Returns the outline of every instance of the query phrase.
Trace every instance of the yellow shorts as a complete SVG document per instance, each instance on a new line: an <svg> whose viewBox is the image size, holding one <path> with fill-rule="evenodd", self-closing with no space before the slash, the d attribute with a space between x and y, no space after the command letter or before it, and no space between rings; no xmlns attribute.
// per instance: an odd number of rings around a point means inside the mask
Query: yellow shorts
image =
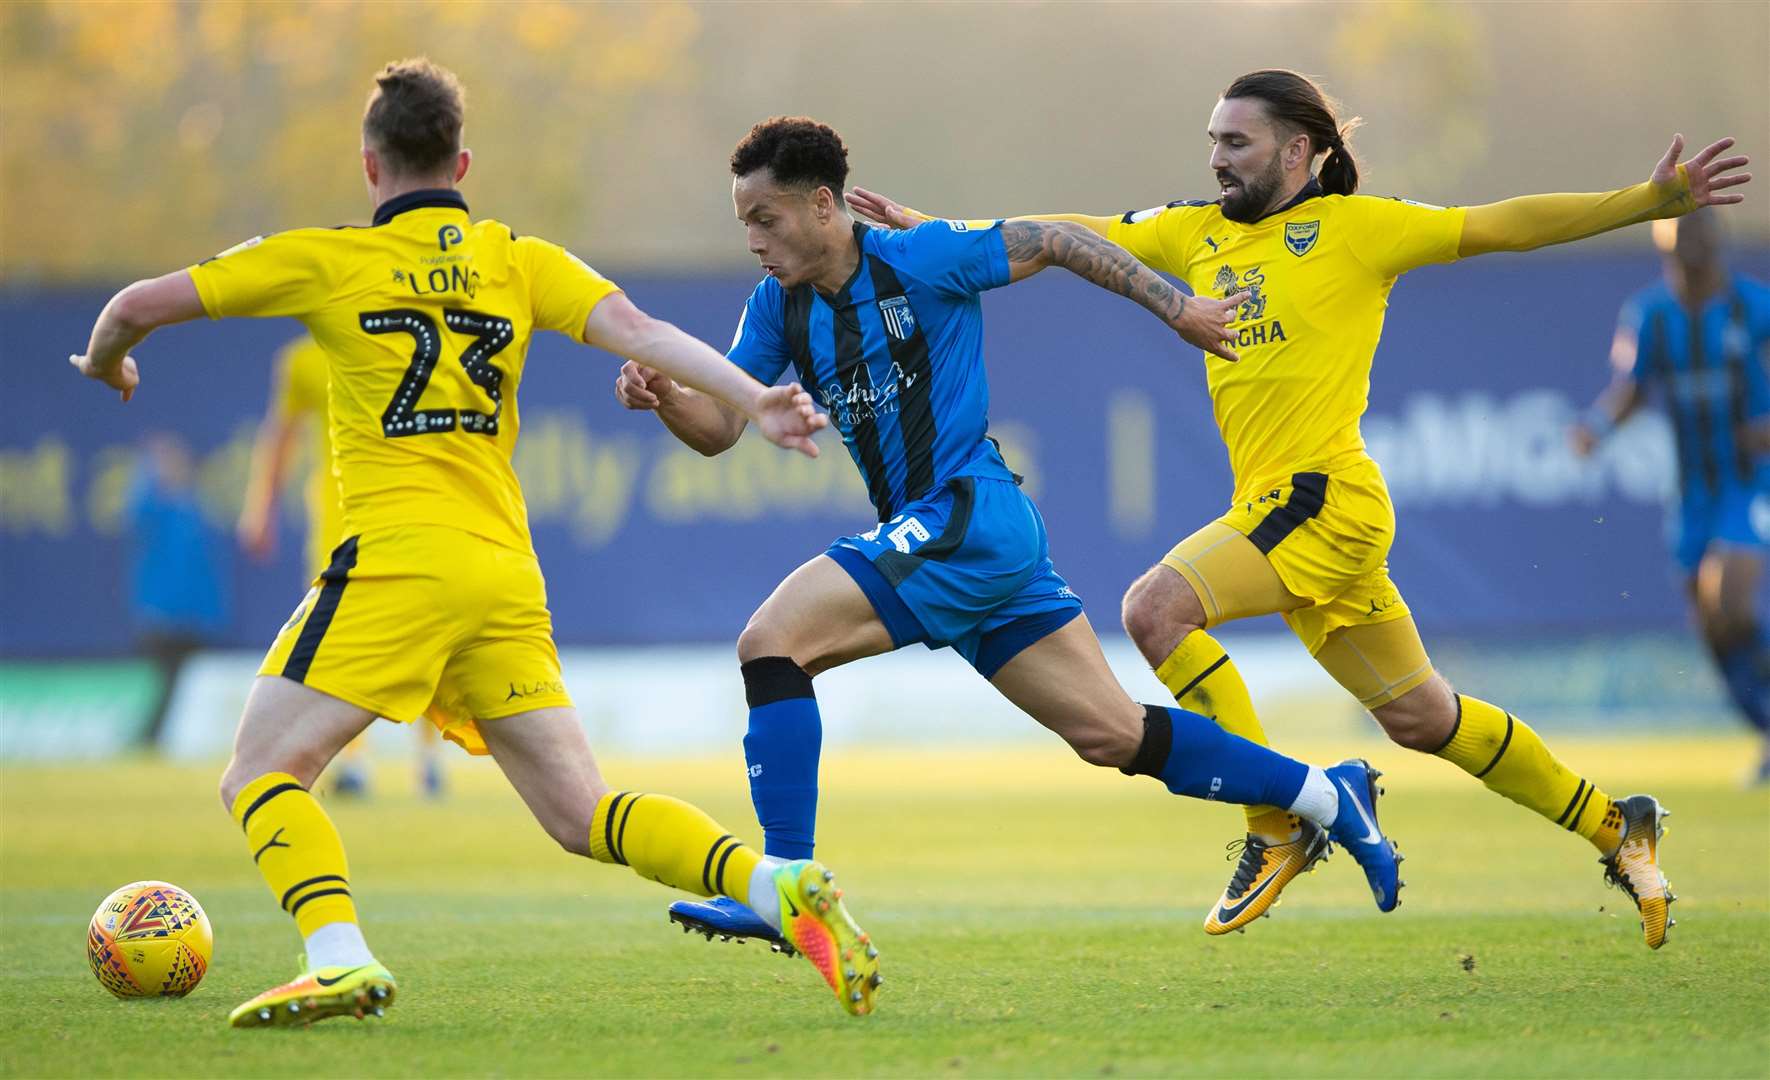
<svg viewBox="0 0 1770 1080"><path fill-rule="evenodd" d="M1367 460L1330 474L1298 473L1285 483L1236 506L1217 520L1247 537L1269 562L1287 590L1305 603L1283 617L1313 655L1319 653L1329 634L1342 627L1374 625L1408 617L1411 613L1390 579L1386 560L1395 532L1395 512L1376 462Z"/></svg>
<svg viewBox="0 0 1770 1080"><path fill-rule="evenodd" d="M409 526L346 538L272 645L258 673L285 677L395 721L410 722L425 714L445 736L476 755L488 753L475 723L542 708L572 705L563 684L542 575L535 556L443 526Z"/></svg>

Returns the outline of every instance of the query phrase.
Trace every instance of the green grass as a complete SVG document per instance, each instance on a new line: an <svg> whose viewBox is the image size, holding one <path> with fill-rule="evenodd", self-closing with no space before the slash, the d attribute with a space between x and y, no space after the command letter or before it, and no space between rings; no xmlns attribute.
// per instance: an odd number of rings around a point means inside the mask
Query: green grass
<svg viewBox="0 0 1770 1080"><path fill-rule="evenodd" d="M1058 750L833 756L825 764L822 856L839 870L855 910L882 946L887 980L876 1016L847 1018L804 962L684 935L665 923L666 890L554 850L488 765L460 760L453 799L436 806L409 797L403 771L383 771L384 798L370 804L330 804L351 852L353 884L371 941L401 981L401 1001L384 1022L333 1021L310 1029L234 1032L224 1026L228 1009L293 970L300 943L257 877L214 793L215 770L141 763L0 771L0 1065L5 1076L710 1075L1764 1076L1770 1056L1770 794L1735 790L1745 742L1566 743L1563 755L1624 793L1651 789L1675 811L1665 850L1680 922L1664 951L1647 951L1626 897L1604 888L1591 850L1437 762L1378 745L1365 747L1389 772L1384 822L1409 853L1403 908L1382 917L1344 854L1293 886L1278 913L1245 935L1209 939L1198 925L1229 873L1221 846L1238 832L1235 812L1167 798L1156 785L1086 768ZM117 1002L96 985L83 959L84 921L110 888L140 877L164 877L194 891L215 922L216 958L204 985L185 1000ZM735 749L727 760L614 762L605 769L623 787L666 790L698 802L740 832L756 834Z"/></svg>

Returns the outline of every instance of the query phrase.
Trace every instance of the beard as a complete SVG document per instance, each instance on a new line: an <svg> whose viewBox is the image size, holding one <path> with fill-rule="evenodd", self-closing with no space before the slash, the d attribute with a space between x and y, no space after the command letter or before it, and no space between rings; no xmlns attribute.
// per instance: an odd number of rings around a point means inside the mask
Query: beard
<svg viewBox="0 0 1770 1080"><path fill-rule="evenodd" d="M1223 194L1220 204L1223 216L1230 221L1249 223L1257 220L1266 213L1283 183L1284 173L1278 155L1274 154L1268 164L1252 177L1244 177L1231 173L1219 173L1219 181L1232 180L1236 185Z"/></svg>

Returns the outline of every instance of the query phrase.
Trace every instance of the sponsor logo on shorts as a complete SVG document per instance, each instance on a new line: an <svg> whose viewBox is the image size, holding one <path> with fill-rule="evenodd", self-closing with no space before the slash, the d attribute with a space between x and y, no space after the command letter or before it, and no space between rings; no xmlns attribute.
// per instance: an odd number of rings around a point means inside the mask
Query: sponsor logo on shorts
<svg viewBox="0 0 1770 1080"><path fill-rule="evenodd" d="M540 680L531 682L510 681L506 701L521 699L544 694L560 694L565 692L562 680Z"/></svg>
<svg viewBox="0 0 1770 1080"><path fill-rule="evenodd" d="M286 632L294 628L305 616L311 604L318 597L319 589L316 587L309 590L282 628L282 632Z"/></svg>

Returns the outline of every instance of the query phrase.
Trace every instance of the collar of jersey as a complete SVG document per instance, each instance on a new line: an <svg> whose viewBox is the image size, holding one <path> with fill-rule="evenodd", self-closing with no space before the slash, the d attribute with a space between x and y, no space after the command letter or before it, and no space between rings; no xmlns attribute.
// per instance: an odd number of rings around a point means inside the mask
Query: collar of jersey
<svg viewBox="0 0 1770 1080"><path fill-rule="evenodd" d="M386 224L399 214L419 208L453 208L467 213L468 207L463 195L453 189L423 189L405 193L388 200L376 208L371 224L378 226Z"/></svg>
<svg viewBox="0 0 1770 1080"><path fill-rule="evenodd" d="M864 241L873 228L857 220L852 227L853 234L859 253L856 267L835 295L825 295L812 286L807 286L831 307L844 307L850 302L852 289L868 259Z"/></svg>
<svg viewBox="0 0 1770 1080"><path fill-rule="evenodd" d="M1274 210L1249 224L1256 225L1269 219L1285 213L1310 199L1323 196L1324 191L1318 179L1312 176L1303 188L1288 202L1283 206Z"/></svg>

